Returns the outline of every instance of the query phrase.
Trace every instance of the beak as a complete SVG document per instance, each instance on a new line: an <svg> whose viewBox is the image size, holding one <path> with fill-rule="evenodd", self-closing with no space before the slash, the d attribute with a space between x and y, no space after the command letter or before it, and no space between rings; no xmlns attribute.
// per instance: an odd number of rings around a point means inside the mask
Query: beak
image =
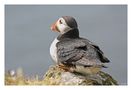
<svg viewBox="0 0 132 90"><path fill-rule="evenodd" d="M57 22L53 23L51 26L51 30L53 31L60 32L57 27Z"/></svg>

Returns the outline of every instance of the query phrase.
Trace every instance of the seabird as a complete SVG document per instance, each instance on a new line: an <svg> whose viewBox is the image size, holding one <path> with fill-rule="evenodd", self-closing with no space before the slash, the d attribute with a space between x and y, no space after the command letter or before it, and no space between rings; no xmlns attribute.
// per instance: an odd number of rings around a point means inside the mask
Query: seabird
<svg viewBox="0 0 132 90"><path fill-rule="evenodd" d="M53 41L50 47L50 54L52 58L57 64L59 66L65 70L68 70L73 72L86 73L96 73L100 71L102 69L100 68L107 67L103 64L105 63L108 63L109 61L104 55L104 54L97 45L87 39L83 38L79 36L79 31L78 26L76 21L73 17L69 16L63 16L57 20L52 26L51 24L51 30L58 32L59 32L59 36Z"/></svg>

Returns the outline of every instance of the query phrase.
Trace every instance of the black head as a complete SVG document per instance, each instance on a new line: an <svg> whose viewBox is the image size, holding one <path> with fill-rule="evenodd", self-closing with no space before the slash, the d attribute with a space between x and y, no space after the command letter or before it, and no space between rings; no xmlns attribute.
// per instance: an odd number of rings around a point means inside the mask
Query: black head
<svg viewBox="0 0 132 90"><path fill-rule="evenodd" d="M69 16L62 16L62 17L70 28L77 28L78 26L76 21L73 17Z"/></svg>
<svg viewBox="0 0 132 90"><path fill-rule="evenodd" d="M57 20L51 27L51 30L59 32L62 34L69 32L69 31L77 29L78 27L76 20L72 17L70 16L63 16Z"/></svg>
<svg viewBox="0 0 132 90"><path fill-rule="evenodd" d="M58 39L71 38L79 38L79 34L77 22L76 21L73 17L69 16L63 16L57 20L51 27L51 30L59 32L60 34L58 37Z"/></svg>

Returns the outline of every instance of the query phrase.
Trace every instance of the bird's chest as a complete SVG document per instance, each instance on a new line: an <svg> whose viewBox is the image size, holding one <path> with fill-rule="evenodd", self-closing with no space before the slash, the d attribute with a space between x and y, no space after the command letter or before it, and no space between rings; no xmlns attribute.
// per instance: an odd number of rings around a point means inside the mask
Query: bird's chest
<svg viewBox="0 0 132 90"><path fill-rule="evenodd" d="M55 38L50 47L50 54L53 60L57 63L58 62L57 59L57 49L56 45L59 41Z"/></svg>

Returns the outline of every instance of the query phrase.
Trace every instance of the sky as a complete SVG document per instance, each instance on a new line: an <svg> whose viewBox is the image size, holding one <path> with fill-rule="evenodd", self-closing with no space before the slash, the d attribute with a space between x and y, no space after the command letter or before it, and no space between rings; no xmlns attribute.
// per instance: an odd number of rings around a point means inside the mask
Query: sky
<svg viewBox="0 0 132 90"><path fill-rule="evenodd" d="M43 76L50 66L55 64L51 57L50 56L49 51L50 45L54 39L54 38L58 36L58 33L52 32L50 29L51 24L55 22L56 20L62 16L71 16L75 18L78 24L79 29L80 33L80 36L86 38L91 41L98 45L105 55L110 61L110 63L106 64L108 68L102 70L108 73L122 85L127 85L127 5L5 5L5 70L15 70L20 67L23 68L24 72L26 76L31 76L37 74L40 76Z"/></svg>

